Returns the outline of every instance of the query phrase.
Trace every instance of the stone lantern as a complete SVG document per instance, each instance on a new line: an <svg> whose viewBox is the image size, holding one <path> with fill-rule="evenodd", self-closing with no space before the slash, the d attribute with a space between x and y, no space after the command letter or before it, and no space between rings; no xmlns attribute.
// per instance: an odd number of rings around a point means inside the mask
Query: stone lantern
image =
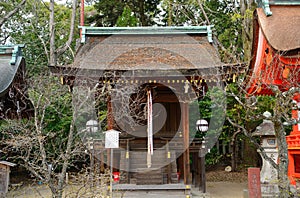
<svg viewBox="0 0 300 198"><path fill-rule="evenodd" d="M263 114L266 119L263 120L263 123L258 126L253 134L253 136L259 136L261 141L261 146L263 147L265 154L269 157L276 163L277 163L278 157L277 140L275 134L274 123L270 120L267 119L272 116L270 112L266 112ZM265 196L270 196L275 195L279 192L278 185L278 179L277 174L278 176L277 170L272 166L270 162L265 159L262 155L260 150L258 150L258 152L261 156L262 160L262 166L260 174L261 190L262 195Z"/></svg>

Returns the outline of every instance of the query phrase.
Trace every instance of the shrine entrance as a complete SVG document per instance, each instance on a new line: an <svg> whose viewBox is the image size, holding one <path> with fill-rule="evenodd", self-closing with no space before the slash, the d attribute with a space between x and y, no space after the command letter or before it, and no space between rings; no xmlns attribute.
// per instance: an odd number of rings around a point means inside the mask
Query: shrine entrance
<svg viewBox="0 0 300 198"><path fill-rule="evenodd" d="M192 88L184 94L181 92L188 80L180 81L174 77L168 76L164 82L156 79L146 80L149 83L144 83L146 78L137 82L142 82L137 92L121 96L115 100L113 90L108 106L110 106L108 114L112 116L108 125L121 132L120 137L120 149L114 151L117 157L114 160L114 172L119 172L120 178L119 183L143 185L162 184L191 183L189 145L194 141L195 131L190 135L190 121L193 126L199 116L198 106L195 102L193 108L191 104L197 97ZM132 100L128 108L121 102L130 97ZM194 144L194 149L199 152L200 144ZM152 127L151 135L149 138L149 119ZM130 85L123 85L125 89L130 90ZM118 116L123 112L128 112L120 117ZM153 147L152 154L148 147ZM152 96L149 102L149 93ZM189 118L190 113L194 118ZM200 87L202 91L207 89ZM151 110L151 115L148 114Z"/></svg>

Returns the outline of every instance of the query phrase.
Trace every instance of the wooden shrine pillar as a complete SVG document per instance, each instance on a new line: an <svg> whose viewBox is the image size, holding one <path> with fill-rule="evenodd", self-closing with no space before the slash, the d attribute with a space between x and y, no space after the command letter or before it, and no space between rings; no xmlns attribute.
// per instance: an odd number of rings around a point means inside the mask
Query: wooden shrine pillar
<svg viewBox="0 0 300 198"><path fill-rule="evenodd" d="M189 107L188 103L184 102L185 103L181 103L181 110L182 120L183 138L183 143L184 147L183 158L184 179L184 183L187 184L191 184L190 177L190 165L189 146Z"/></svg>

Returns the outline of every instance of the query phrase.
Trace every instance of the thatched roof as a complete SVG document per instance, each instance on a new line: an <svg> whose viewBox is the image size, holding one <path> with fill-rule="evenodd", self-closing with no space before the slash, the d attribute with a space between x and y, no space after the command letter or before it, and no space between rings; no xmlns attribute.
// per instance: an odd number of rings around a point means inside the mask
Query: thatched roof
<svg viewBox="0 0 300 198"><path fill-rule="evenodd" d="M272 12L272 15L267 17L262 8L257 8L258 21L261 27L266 38L272 47L277 50L282 51L288 51L300 48L300 6L283 6L285 5L278 6L278 5L269 6Z"/></svg>
<svg viewBox="0 0 300 198"><path fill-rule="evenodd" d="M79 49L73 64L68 66L71 68L76 68L92 70L128 70L132 71L137 70L173 70L209 68L222 65L216 49L208 38L208 32L199 31L194 27L184 29L193 31L181 31L174 28L173 34L171 28L150 28L139 27L122 31L111 29L107 31L103 28L95 29L101 31L97 34L94 30L90 35L85 35L85 43ZM103 33L108 32L107 35Z"/></svg>

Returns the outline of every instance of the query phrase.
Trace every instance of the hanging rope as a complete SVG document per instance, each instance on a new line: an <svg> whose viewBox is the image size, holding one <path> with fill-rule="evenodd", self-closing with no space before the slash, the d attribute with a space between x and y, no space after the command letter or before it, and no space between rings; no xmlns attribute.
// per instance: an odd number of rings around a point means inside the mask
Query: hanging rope
<svg viewBox="0 0 300 198"><path fill-rule="evenodd" d="M147 167L150 168L152 164L151 161L151 155L153 155L153 126L152 113L152 99L151 90L148 90L147 93L147 110L148 114L147 118L147 126L148 144L147 161Z"/></svg>

